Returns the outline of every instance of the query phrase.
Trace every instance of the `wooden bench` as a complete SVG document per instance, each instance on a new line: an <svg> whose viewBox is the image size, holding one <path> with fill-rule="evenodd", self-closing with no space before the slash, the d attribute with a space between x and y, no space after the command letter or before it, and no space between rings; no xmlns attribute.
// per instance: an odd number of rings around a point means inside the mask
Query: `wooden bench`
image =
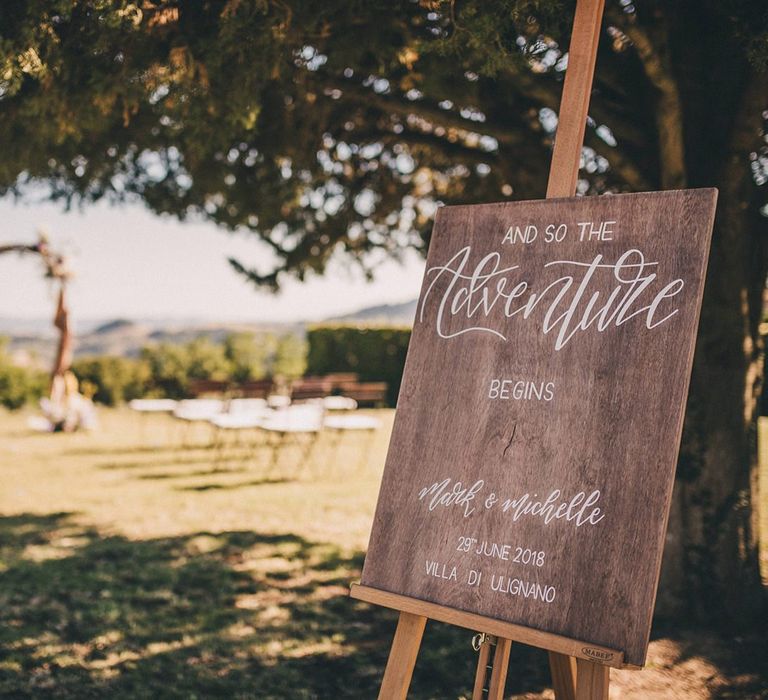
<svg viewBox="0 0 768 700"><path fill-rule="evenodd" d="M386 382L354 382L344 384L339 387L342 395L353 399L357 402L359 406L378 407L386 405L387 391L388 386Z"/></svg>
<svg viewBox="0 0 768 700"><path fill-rule="evenodd" d="M189 382L189 388L188 392L192 398L211 397L224 397L228 392L231 385L229 381L204 379L194 379Z"/></svg>
<svg viewBox="0 0 768 700"><path fill-rule="evenodd" d="M238 398L259 398L266 399L275 391L275 384L273 378L266 378L268 379L246 381L241 383L236 386L234 392Z"/></svg>
<svg viewBox="0 0 768 700"><path fill-rule="evenodd" d="M323 376L324 379L330 381L332 385L332 389L333 393L338 393L341 391L341 387L346 384L353 384L359 382L359 375L354 372L340 372L336 373L330 373Z"/></svg>
<svg viewBox="0 0 768 700"><path fill-rule="evenodd" d="M291 400L298 401L319 398L324 398L331 395L333 391L333 382L325 377L304 377L293 382L291 386Z"/></svg>

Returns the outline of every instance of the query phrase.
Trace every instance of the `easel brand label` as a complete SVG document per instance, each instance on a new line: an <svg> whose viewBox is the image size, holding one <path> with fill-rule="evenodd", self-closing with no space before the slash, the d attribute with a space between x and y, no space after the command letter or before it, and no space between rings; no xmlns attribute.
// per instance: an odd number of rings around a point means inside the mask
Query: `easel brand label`
<svg viewBox="0 0 768 700"><path fill-rule="evenodd" d="M583 647L581 650L584 655L597 661L603 662L608 661L613 658L614 654L610 652L606 652L598 649L594 649L589 647Z"/></svg>
<svg viewBox="0 0 768 700"><path fill-rule="evenodd" d="M605 661L601 647L623 650L625 662L640 666L644 661L690 371L715 202L714 190L685 191L445 208L439 212L430 248L363 580L364 585L592 643L580 649L585 657Z"/></svg>

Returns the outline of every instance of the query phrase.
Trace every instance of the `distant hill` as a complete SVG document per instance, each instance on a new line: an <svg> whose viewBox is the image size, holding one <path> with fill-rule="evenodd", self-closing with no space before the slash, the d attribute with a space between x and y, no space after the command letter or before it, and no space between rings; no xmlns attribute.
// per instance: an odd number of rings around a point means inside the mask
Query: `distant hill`
<svg viewBox="0 0 768 700"><path fill-rule="evenodd" d="M201 336L220 343L228 334L235 332L249 332L304 333L307 323L249 323L227 322L220 323L191 319L166 320L148 319L133 320L124 318L76 320L75 357L99 355L137 356L145 345L163 343L180 344ZM36 365L44 368L49 366L56 351L57 335L50 318L30 320L0 317L0 336L5 335L10 339L8 349L19 364ZM363 308L351 313L329 318L323 322L353 324L412 325L416 312L417 300L402 303L378 305Z"/></svg>
<svg viewBox="0 0 768 700"><path fill-rule="evenodd" d="M8 317L0 317L0 335L10 337L23 335L32 336L54 336L54 331L52 323L52 318L35 318L31 319Z"/></svg>
<svg viewBox="0 0 768 700"><path fill-rule="evenodd" d="M153 344L164 343L174 344L183 343L199 337L207 337L219 343L229 334L235 332L249 332L304 333L304 324L217 323L201 321L171 321L114 319L108 321L90 322L79 324L75 339L75 357L99 355L128 356L137 356L143 347ZM19 364L47 367L53 360L57 343L57 336L50 320L22 323L11 320L4 325L0 324L0 335L7 335L10 340L8 349Z"/></svg>
<svg viewBox="0 0 768 700"><path fill-rule="evenodd" d="M416 299L398 304L389 304L366 307L351 313L326 319L326 322L361 323L401 325L412 325L416 314L417 300Z"/></svg>
<svg viewBox="0 0 768 700"><path fill-rule="evenodd" d="M136 326L135 322L125 319L115 319L102 324L96 327L92 332L95 335L111 333Z"/></svg>

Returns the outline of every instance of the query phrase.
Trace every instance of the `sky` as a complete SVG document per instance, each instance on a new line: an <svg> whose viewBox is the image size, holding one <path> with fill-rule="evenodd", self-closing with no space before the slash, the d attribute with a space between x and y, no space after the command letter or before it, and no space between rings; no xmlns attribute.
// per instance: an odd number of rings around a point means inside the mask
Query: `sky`
<svg viewBox="0 0 768 700"><path fill-rule="evenodd" d="M276 295L258 290L230 267L227 257L235 257L247 266L265 266L273 253L253 235L229 233L208 222L194 221L182 223L170 217L158 217L139 203L119 206L100 203L67 213L59 203L18 203L8 197L0 199L0 244L37 241L37 229L45 229L55 251L66 254L75 273L70 289L70 306L74 319L132 319L282 322L324 319L373 305L402 302L417 298L424 266L420 256L408 250L402 263L391 261L382 262L372 283L366 282L361 273L339 262L331 265L324 277L314 277L306 282L286 281L283 290ZM47 318L53 311L54 291L43 276L41 262L34 256L4 255L0 257L0 316L21 319Z"/></svg>

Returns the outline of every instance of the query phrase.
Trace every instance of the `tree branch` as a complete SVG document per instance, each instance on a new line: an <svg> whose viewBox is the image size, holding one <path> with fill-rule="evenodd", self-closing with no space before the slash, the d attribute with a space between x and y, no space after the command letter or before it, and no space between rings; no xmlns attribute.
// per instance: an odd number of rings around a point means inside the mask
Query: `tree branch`
<svg viewBox="0 0 768 700"><path fill-rule="evenodd" d="M521 128L512 129L496 120L487 119L483 122L473 122L450 110L444 110L435 103L423 99L411 101L394 94L381 94L350 80L312 74L309 78L319 83L316 89L339 89L349 98L365 106L373 105L386 113L396 112L419 116L435 125L453 127L493 137L510 151L517 150L529 143L532 137L541 142L541 135L526 127L528 137ZM644 190L651 189L646 178L632 161L618 146L610 146L596 137L590 139L591 148L608 160L620 180L633 190ZM509 79L510 87L531 102L534 108L549 107L556 110L559 106L558 84L553 81L545 83L535 77L517 73ZM518 123L518 127L526 126Z"/></svg>
<svg viewBox="0 0 768 700"><path fill-rule="evenodd" d="M392 93L378 93L351 80L327 77L330 81L322 86L318 85L317 89L340 89L346 96L365 105L372 105L388 113L395 112L419 116L438 125L458 128L468 132L480 133L494 138L501 143L509 145L519 143L522 138L516 133L512 132L503 125L489 121L477 122L465 118L453 111L440 108L436 103L423 99L411 101ZM320 75L311 75L311 79L320 79Z"/></svg>
<svg viewBox="0 0 768 700"><path fill-rule="evenodd" d="M676 189L685 187L687 182L683 133L683 110L677 82L673 74L666 49L667 38L665 30L663 38L658 36L656 45L650 35L636 20L614 6L610 6L606 12L608 17L630 40L643 67L646 76L658 94L655 111L660 161L660 181L663 188Z"/></svg>

